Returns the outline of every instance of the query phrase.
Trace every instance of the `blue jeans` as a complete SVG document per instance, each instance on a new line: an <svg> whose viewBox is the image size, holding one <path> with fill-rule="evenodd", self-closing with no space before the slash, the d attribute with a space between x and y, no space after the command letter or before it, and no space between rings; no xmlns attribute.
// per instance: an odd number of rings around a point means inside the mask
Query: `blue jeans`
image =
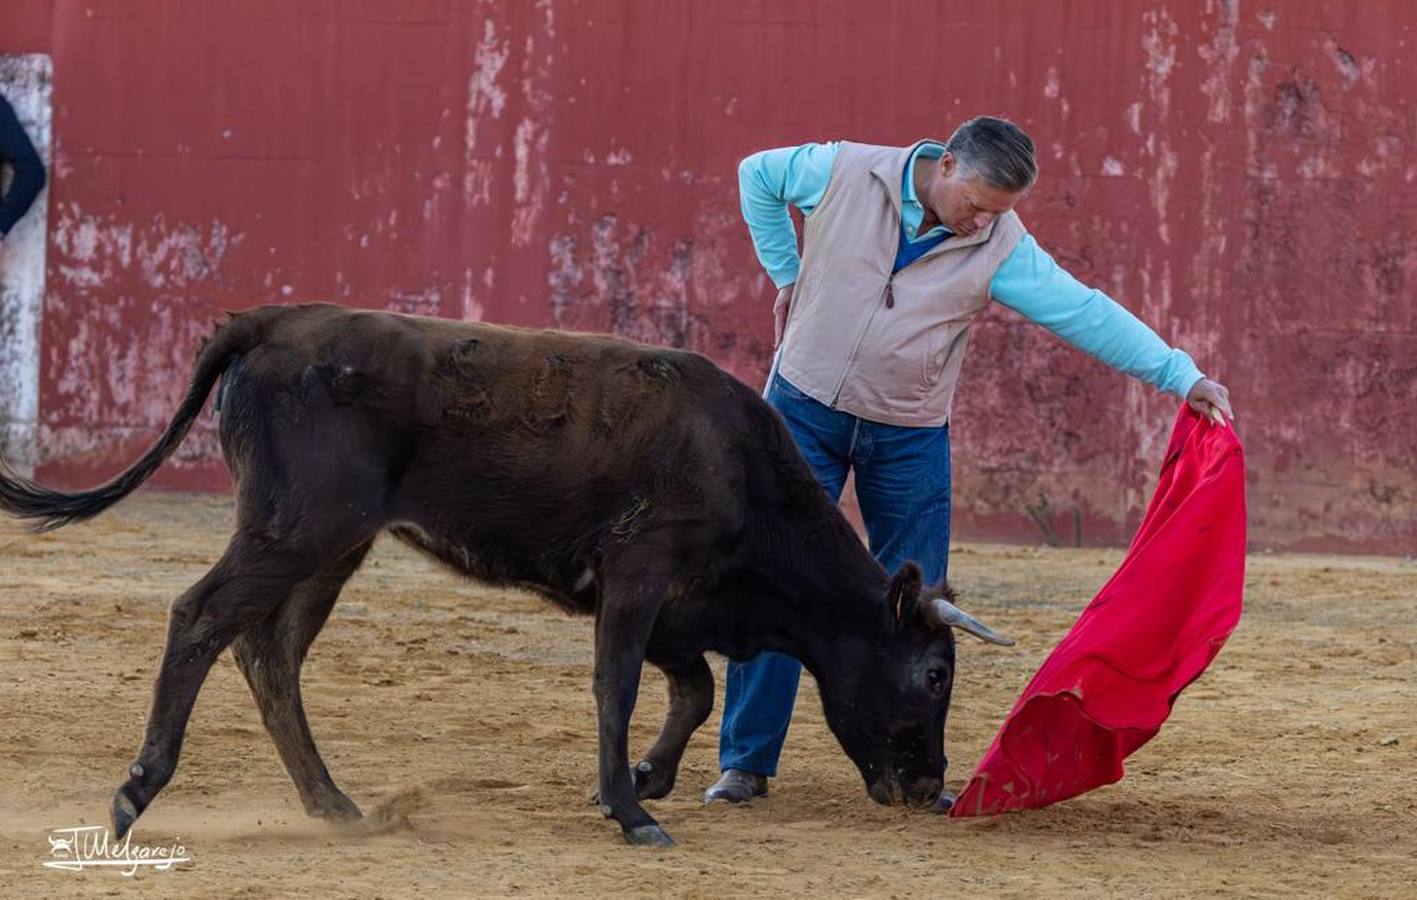
<svg viewBox="0 0 1417 900"><path fill-rule="evenodd" d="M779 375L774 377L766 400L779 411L822 486L834 501L839 500L849 469L855 471L855 487L872 554L892 573L910 559L920 565L927 585L945 578L949 546L951 485L948 427L912 428L875 423L833 409L805 395ZM774 777L794 705L801 667L795 658L766 651L746 663L729 662L720 738L720 766Z"/></svg>

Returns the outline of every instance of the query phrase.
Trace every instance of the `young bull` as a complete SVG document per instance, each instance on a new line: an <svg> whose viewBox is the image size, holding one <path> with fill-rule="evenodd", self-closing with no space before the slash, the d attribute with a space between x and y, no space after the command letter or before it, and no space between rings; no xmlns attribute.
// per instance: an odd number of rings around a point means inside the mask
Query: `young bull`
<svg viewBox="0 0 1417 900"><path fill-rule="evenodd" d="M311 736L300 699L299 667L343 587L383 528L466 576L535 590L569 611L595 615L594 695L599 713L599 806L633 844L673 844L638 801L670 793L687 740L712 710L714 687L706 650L745 660L767 649L796 656L818 680L827 722L877 802L933 802L941 792L946 761L942 741L956 659L951 626L996 643L1009 643L922 584L913 564L891 577L879 566L815 480L776 413L752 391L701 356L605 337L509 328L312 305L262 308L234 315L200 351L189 388L171 424L144 457L105 485L82 493L59 493L0 469L0 507L45 529L92 517L133 491L176 450L218 380L219 433L238 499L236 532L217 564L174 603L144 742L111 806L115 834L120 838L172 777L196 695L217 655L229 644L308 813L337 820L358 819L360 810L332 781ZM670 707L662 732L643 760L631 769L626 734L646 659L668 678Z"/></svg>

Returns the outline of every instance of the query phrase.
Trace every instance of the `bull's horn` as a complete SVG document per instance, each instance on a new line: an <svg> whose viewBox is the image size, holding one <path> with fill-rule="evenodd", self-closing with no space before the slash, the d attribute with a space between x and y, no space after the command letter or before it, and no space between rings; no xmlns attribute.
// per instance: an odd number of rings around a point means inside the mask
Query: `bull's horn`
<svg viewBox="0 0 1417 900"><path fill-rule="evenodd" d="M942 598L932 598L930 607L940 624L965 631L984 641L1003 646L1014 646L1015 640L999 634L950 602Z"/></svg>

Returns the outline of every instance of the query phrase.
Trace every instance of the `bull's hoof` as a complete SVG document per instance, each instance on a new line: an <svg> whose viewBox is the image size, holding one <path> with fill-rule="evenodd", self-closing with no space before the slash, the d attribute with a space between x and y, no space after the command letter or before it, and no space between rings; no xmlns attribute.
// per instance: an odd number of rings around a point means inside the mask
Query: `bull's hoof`
<svg viewBox="0 0 1417 900"><path fill-rule="evenodd" d="M363 819L363 814L356 804L341 792L333 796L322 799L306 807L307 814L312 817L324 819L332 824L346 824L358 822Z"/></svg>
<svg viewBox="0 0 1417 900"><path fill-rule="evenodd" d="M627 843L634 846L646 846L668 848L676 846L676 842L659 826L655 824L650 824L624 829L624 836Z"/></svg>
<svg viewBox="0 0 1417 900"><path fill-rule="evenodd" d="M956 795L947 790L942 790L934 802L930 805L931 810L938 813L949 813L956 801Z"/></svg>
<svg viewBox="0 0 1417 900"><path fill-rule="evenodd" d="M642 800L660 799L668 795L674 787L676 773L666 766L657 766L649 760L642 760L632 769L637 799Z"/></svg>
<svg viewBox="0 0 1417 900"><path fill-rule="evenodd" d="M112 803L111 810L113 829L113 836L115 840L120 840L127 834L137 817L141 814L142 810L128 795L125 790L120 788L116 793Z"/></svg>

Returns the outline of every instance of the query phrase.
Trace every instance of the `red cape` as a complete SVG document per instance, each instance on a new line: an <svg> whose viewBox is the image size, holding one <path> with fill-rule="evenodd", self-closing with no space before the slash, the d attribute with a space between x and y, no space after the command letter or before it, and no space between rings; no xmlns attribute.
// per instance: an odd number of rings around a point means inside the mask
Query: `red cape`
<svg viewBox="0 0 1417 900"><path fill-rule="evenodd" d="M1180 692L1206 669L1235 627L1241 614L1246 537L1243 451L1232 427L1216 426L1184 406L1177 417L1155 495L1123 564L1095 597L1025 689L951 811L952 816L977 816L1048 805L1123 778L1122 761L1157 733Z"/></svg>

